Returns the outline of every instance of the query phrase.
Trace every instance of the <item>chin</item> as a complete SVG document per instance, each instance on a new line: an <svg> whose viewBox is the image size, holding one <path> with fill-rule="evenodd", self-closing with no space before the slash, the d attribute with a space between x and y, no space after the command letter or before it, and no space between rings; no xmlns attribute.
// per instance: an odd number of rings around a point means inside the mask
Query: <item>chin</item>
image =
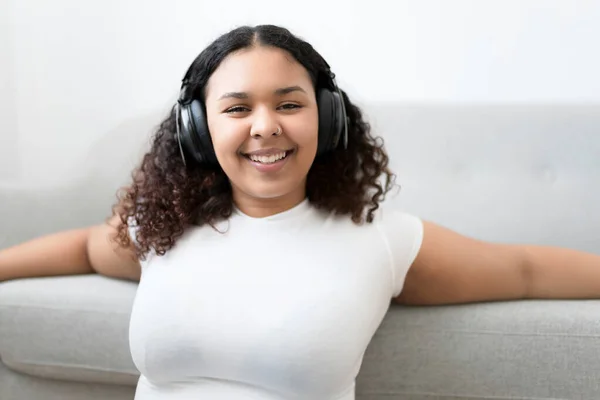
<svg viewBox="0 0 600 400"><path fill-rule="evenodd" d="M270 200L281 199L296 196L304 196L305 191L306 179L292 179L276 179L268 181L262 180L249 180L242 182L232 182L232 186L234 190L234 197L236 191L244 197L248 197L256 199Z"/></svg>

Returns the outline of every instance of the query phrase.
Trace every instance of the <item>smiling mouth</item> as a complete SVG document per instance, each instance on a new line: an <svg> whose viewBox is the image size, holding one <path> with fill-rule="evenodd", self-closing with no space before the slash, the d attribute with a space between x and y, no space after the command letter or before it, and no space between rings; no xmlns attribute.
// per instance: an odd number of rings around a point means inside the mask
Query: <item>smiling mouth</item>
<svg viewBox="0 0 600 400"><path fill-rule="evenodd" d="M243 156L251 161L263 164L273 164L286 158L294 152L294 149L292 149L269 155L241 154Z"/></svg>

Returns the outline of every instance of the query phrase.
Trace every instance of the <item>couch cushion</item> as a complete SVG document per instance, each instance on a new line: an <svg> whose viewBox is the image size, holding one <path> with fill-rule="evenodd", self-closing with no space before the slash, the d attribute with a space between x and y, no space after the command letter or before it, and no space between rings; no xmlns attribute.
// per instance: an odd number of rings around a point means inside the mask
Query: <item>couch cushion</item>
<svg viewBox="0 0 600 400"><path fill-rule="evenodd" d="M102 383L69 382L64 380L46 379L20 373L9 370L4 364L0 362L0 400L130 400L134 398L136 388L129 385L110 385Z"/></svg>
<svg viewBox="0 0 600 400"><path fill-rule="evenodd" d="M357 383L357 399L380 400L400 399L405 400L510 399L600 399L600 300L531 300L430 307L411 307L393 306L369 346Z"/></svg>
<svg viewBox="0 0 600 400"><path fill-rule="evenodd" d="M0 358L10 369L36 376L76 381L134 385L139 375L131 359L128 342L128 330L130 313L137 287L136 283L112 279L97 275L86 275L52 278L40 278L10 281L0 284Z"/></svg>

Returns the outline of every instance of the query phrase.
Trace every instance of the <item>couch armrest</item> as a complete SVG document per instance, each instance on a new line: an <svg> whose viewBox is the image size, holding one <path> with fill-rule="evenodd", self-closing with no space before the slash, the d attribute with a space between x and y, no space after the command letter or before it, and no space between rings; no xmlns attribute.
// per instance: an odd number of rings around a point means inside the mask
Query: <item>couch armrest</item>
<svg viewBox="0 0 600 400"><path fill-rule="evenodd" d="M90 274L91 275L24 279L0 283L0 353L3 363L12 370L37 377L87 382L134 385L139 375L134 365L129 349L128 334L130 314L137 288L136 283Z"/></svg>

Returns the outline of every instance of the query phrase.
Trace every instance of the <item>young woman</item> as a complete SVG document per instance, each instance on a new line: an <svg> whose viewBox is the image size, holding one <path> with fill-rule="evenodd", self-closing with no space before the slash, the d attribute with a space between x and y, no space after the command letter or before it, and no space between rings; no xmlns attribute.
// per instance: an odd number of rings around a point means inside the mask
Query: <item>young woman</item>
<svg viewBox="0 0 600 400"><path fill-rule="evenodd" d="M378 138L373 136L359 109L336 84L330 67L312 46L279 26L239 27L217 39L196 58L184 77L180 99L156 132L153 143L107 224L39 238L0 252L0 280L46 275L93 273L140 281L131 319L130 340L133 359L141 373L136 400L354 399L354 383L366 348L393 300L403 304L438 304L532 298L600 298L600 256L562 248L488 243L467 237L410 214L378 207L394 183L387 155Z"/></svg>

